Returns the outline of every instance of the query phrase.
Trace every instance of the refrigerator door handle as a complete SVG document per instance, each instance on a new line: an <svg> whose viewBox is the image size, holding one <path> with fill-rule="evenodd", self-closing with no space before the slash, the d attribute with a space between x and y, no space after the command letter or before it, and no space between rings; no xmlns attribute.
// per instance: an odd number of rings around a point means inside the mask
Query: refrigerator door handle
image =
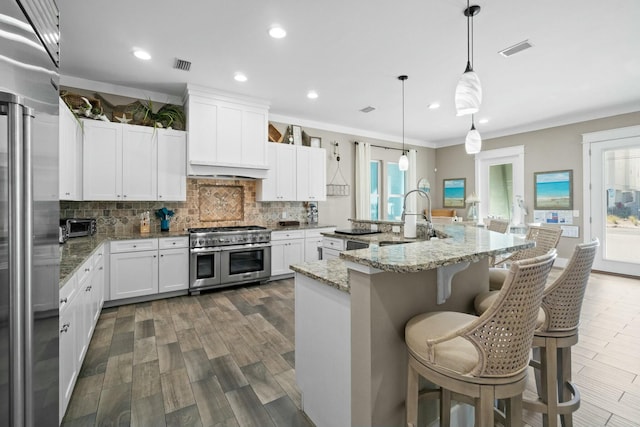
<svg viewBox="0 0 640 427"><path fill-rule="evenodd" d="M32 110L18 103L19 98L9 93L0 93L1 110L7 117L8 139L8 161L9 197L8 204L9 224L13 224L8 230L9 256L10 312L11 323L10 330L10 345L11 349L10 366L10 376L12 395L12 425L33 425L32 409L33 383L33 358L31 346L26 344L33 342L32 283L33 259L33 182L31 132Z"/></svg>
<svg viewBox="0 0 640 427"><path fill-rule="evenodd" d="M8 183L9 191L8 210L9 222L12 226L8 229L10 302L10 317L13 321L10 326L10 389L13 393L11 401L11 419L12 425L25 425L25 354L25 332L26 308L25 293L21 290L25 289L25 236L24 175L24 156L23 143L24 137L23 114L23 106L19 104L16 95L1 92L0 97L3 101L7 117L8 139Z"/></svg>

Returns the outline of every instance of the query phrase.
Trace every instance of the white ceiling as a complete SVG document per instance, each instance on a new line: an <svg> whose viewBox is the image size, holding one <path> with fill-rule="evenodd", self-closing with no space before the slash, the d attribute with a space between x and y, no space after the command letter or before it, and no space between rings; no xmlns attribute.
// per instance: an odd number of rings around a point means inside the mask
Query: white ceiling
<svg viewBox="0 0 640 427"><path fill-rule="evenodd" d="M253 0L190 0L186 1L142 0L122 2L74 0L60 0L62 75L181 96L187 82L269 100L271 115L296 124L323 124L398 141L402 131L400 74L406 74L405 140L430 147L462 143L470 124L470 116L455 117L454 88L466 65L466 24L464 0ZM640 0L537 0L480 0L470 2L483 8L475 20L475 69L482 81L484 100L476 119L489 118L488 124L475 124L484 138L640 110ZM502 57L498 51L527 39L535 46L509 58ZM288 32L286 39L270 39L266 30L274 23L280 23ZM139 61L131 53L134 46L146 49L153 57L151 61ZM172 69L176 57L193 62L190 72ZM237 70L246 74L249 80L240 84L232 78ZM318 91L319 99L308 100L305 93L312 89ZM377 109L367 115L358 111L369 104ZM428 110L428 103L440 102L440 110Z"/></svg>

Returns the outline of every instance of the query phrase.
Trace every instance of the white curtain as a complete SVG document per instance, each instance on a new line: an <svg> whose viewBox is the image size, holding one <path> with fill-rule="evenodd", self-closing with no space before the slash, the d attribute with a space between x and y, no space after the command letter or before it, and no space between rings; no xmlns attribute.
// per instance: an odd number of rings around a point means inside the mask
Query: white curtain
<svg viewBox="0 0 640 427"><path fill-rule="evenodd" d="M417 188L416 156L417 152L415 149L409 149L408 152L408 156L409 164L407 172L407 184L406 193ZM406 206L406 212L417 213L416 208L416 199L417 193L413 193L407 197Z"/></svg>
<svg viewBox="0 0 640 427"><path fill-rule="evenodd" d="M371 177L370 165L371 159L371 144L359 142L356 146L355 177L356 197L356 213L355 217L358 219L370 219L370 199Z"/></svg>

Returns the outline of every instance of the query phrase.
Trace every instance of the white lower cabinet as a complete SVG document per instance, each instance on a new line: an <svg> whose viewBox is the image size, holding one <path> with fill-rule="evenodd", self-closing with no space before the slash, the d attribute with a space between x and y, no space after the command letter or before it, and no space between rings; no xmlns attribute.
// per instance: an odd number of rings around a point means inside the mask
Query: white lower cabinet
<svg viewBox="0 0 640 427"><path fill-rule="evenodd" d="M289 269L289 265L303 262L304 258L304 251L305 243L303 230L295 230L293 231L273 231L271 237L271 276L292 275L293 271Z"/></svg>
<svg viewBox="0 0 640 427"><path fill-rule="evenodd" d="M327 227L325 228L308 229L304 231L305 240L304 257L304 262L309 262L319 260L321 259L320 254L320 249L323 245L323 237L322 233L331 233L336 229L333 227Z"/></svg>
<svg viewBox="0 0 640 427"><path fill-rule="evenodd" d="M60 290L59 345L59 421L63 418L71 396L101 310L103 302L105 273L104 265L105 259L104 255L105 245L103 244L87 259Z"/></svg>
<svg viewBox="0 0 640 427"><path fill-rule="evenodd" d="M160 293L188 289L189 261L188 236L182 236L174 238L144 239L111 242L110 271L110 300L115 300L136 297L154 295Z"/></svg>

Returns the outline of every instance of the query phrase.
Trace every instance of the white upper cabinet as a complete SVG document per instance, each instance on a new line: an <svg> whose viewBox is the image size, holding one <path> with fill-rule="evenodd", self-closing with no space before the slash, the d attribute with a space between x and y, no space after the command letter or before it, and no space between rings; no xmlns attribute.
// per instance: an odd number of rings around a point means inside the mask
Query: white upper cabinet
<svg viewBox="0 0 640 427"><path fill-rule="evenodd" d="M186 132L83 119L84 134L83 147L83 200L145 201L160 200L175 201L186 200Z"/></svg>
<svg viewBox="0 0 640 427"><path fill-rule="evenodd" d="M157 188L158 200L165 201L186 201L186 133L181 131L169 130L160 130L157 137L158 141L157 174Z"/></svg>
<svg viewBox="0 0 640 427"><path fill-rule="evenodd" d="M59 198L62 200L82 200L82 129L78 120L70 110L62 99L59 99Z"/></svg>
<svg viewBox="0 0 640 427"><path fill-rule="evenodd" d="M302 201L326 201L326 151L321 148L315 148L302 146L298 146L296 152L296 192L297 200Z"/></svg>
<svg viewBox="0 0 640 427"><path fill-rule="evenodd" d="M266 178L257 183L257 201L326 201L326 151L321 148L315 148L277 143L268 143L269 170Z"/></svg>
<svg viewBox="0 0 640 427"><path fill-rule="evenodd" d="M267 144L268 106L266 102L188 84L186 103L188 134L188 159L190 175L233 175L265 178L267 169Z"/></svg>
<svg viewBox="0 0 640 427"><path fill-rule="evenodd" d="M83 120L84 135L83 140L83 200L122 200L122 125L108 122L91 120Z"/></svg>
<svg viewBox="0 0 640 427"><path fill-rule="evenodd" d="M156 200L157 196L157 130L151 127L137 126L126 126L122 125L123 129L122 148L122 199L130 201Z"/></svg>
<svg viewBox="0 0 640 427"><path fill-rule="evenodd" d="M269 170L265 179L257 182L257 201L291 201L296 200L296 189L295 176L296 170L295 166L296 156L296 150L294 145L271 143L268 146Z"/></svg>

